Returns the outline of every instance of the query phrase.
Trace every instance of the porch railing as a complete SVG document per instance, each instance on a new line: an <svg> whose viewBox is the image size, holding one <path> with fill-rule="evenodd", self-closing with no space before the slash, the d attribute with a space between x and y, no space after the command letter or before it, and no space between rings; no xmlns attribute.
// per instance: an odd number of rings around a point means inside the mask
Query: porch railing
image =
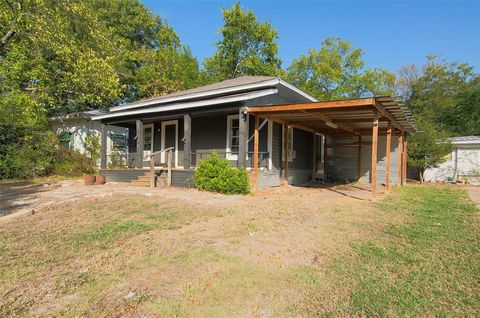
<svg viewBox="0 0 480 318"><path fill-rule="evenodd" d="M107 156L107 167L110 169L122 169L135 168L136 166L137 160L136 153L112 153L108 155Z"/></svg>
<svg viewBox="0 0 480 318"><path fill-rule="evenodd" d="M191 153L191 167L197 167L201 161L205 159L214 153L213 151L198 151ZM233 166L238 167L238 160L233 158L238 155L238 153L232 152L220 151L216 151L217 156L222 159L228 159ZM268 168L269 164L269 152L258 152L259 160L259 168ZM253 158L254 152L248 152L247 154L246 167L253 168Z"/></svg>
<svg viewBox="0 0 480 318"><path fill-rule="evenodd" d="M171 147L153 153L149 155L150 161L150 185L152 189L156 186L155 181L155 158L157 155L161 156L163 152L167 154L167 186L171 186L172 181L171 176L172 178L172 156L174 148L175 147Z"/></svg>

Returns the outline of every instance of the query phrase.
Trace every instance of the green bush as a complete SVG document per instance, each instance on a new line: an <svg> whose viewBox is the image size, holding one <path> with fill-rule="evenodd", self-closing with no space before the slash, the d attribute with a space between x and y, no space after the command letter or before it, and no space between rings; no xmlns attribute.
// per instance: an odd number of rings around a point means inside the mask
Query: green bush
<svg viewBox="0 0 480 318"><path fill-rule="evenodd" d="M203 190L227 194L247 194L250 192L248 175L245 170L236 168L231 166L229 161L225 159L219 159L217 154L213 154L200 162L199 166L194 175L194 183L197 188Z"/></svg>
<svg viewBox="0 0 480 318"><path fill-rule="evenodd" d="M88 158L83 154L66 150L65 149L64 154L60 160L55 164L55 174L63 176L77 176L85 174L91 174L95 173L95 166L94 161Z"/></svg>

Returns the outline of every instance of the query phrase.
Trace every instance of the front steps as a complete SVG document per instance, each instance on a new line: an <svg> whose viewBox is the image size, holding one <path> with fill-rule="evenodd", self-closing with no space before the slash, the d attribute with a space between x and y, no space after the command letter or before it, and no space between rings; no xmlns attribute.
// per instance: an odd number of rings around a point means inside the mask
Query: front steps
<svg viewBox="0 0 480 318"><path fill-rule="evenodd" d="M149 187L151 186L150 181L150 172L145 172L145 174L141 176L139 176L135 179L130 182L133 185L138 186ZM162 187L166 186L166 182L167 174L166 172L160 171L160 175L156 175L155 177L156 181L156 186L158 187Z"/></svg>

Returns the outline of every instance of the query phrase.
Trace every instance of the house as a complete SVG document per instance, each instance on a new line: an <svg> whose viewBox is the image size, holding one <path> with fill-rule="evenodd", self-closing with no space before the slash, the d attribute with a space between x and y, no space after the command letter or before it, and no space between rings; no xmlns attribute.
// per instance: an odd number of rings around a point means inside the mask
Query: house
<svg viewBox="0 0 480 318"><path fill-rule="evenodd" d="M435 168L430 168L425 171L424 176L426 181L434 182L443 181L463 180L480 185L480 136L462 136L450 138L452 149L451 153L447 156L447 160Z"/></svg>
<svg viewBox="0 0 480 318"><path fill-rule="evenodd" d="M62 115L49 118L50 128L59 135L60 140L67 149L81 153L90 156L89 144L89 139L95 138L100 145L101 137L101 126L100 122L90 120L92 116L96 116L103 113L95 109L90 111L79 112ZM128 153L128 129L118 126L108 126L107 151L109 153L117 152L124 153ZM100 168L100 160L98 160L98 165Z"/></svg>
<svg viewBox="0 0 480 318"><path fill-rule="evenodd" d="M295 185L313 180L342 181L358 181L386 180L387 184L399 182L404 172L406 149L406 134L414 130L411 114L391 97L354 99L341 101L318 101L311 96L279 78L260 76L248 76L228 80L218 83L110 108L109 113L96 115L92 119L101 123L106 136L111 126L128 128L130 142L127 157L115 160L125 166L120 169L107 169L112 157L108 152L107 141L102 139L102 168L99 173L114 181L130 181L143 175L150 165L150 155L161 152L154 157L154 169L157 174L162 174L167 164L165 149L173 148L171 181L174 186L190 186L193 174L199 161L214 152L230 161L232 165L250 170L254 188L259 189L280 185L285 182ZM375 151L375 166L372 172L372 146Z"/></svg>

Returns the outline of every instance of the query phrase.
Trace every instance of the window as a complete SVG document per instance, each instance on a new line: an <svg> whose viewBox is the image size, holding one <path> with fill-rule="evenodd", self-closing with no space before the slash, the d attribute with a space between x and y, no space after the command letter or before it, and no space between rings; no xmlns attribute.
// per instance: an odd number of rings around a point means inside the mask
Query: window
<svg viewBox="0 0 480 318"><path fill-rule="evenodd" d="M293 131L294 131L293 127L289 126L288 129L287 137L288 151L288 161L290 162L294 160L296 155L296 153L294 149L293 138ZM283 143L282 144L282 160L285 160L285 153ZM282 124L282 139L283 141L284 131L284 127Z"/></svg>
<svg viewBox="0 0 480 318"><path fill-rule="evenodd" d="M110 136L112 143L113 149L114 151L127 152L127 136L123 134L111 133Z"/></svg>
<svg viewBox="0 0 480 318"><path fill-rule="evenodd" d="M63 146L64 147L69 150L74 150L74 146L73 133L69 132L62 132L59 136L60 142Z"/></svg>
<svg viewBox="0 0 480 318"><path fill-rule="evenodd" d="M232 160L238 160L239 142L239 115L231 115L227 117L227 138L226 155L227 159Z"/></svg>

